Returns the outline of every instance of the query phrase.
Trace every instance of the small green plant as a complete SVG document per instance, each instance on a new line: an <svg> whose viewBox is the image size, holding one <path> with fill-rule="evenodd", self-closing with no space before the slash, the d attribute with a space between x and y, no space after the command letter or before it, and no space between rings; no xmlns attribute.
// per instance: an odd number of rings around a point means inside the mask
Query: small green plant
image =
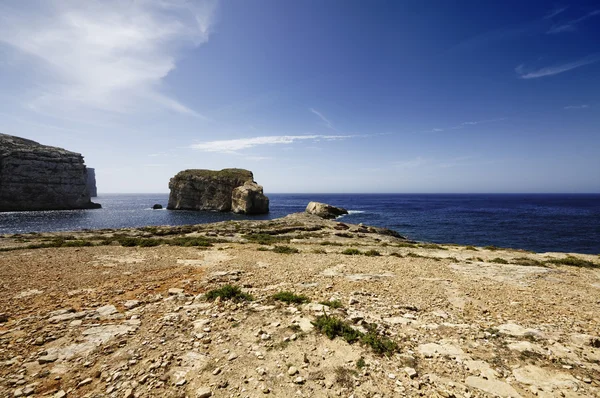
<svg viewBox="0 0 600 398"><path fill-rule="evenodd" d="M312 253L317 254L325 254L327 253L324 249L316 248L318 249L314 249L313 248Z"/></svg>
<svg viewBox="0 0 600 398"><path fill-rule="evenodd" d="M491 245L489 246L485 246L484 249L492 251L496 251L501 249L495 246Z"/></svg>
<svg viewBox="0 0 600 398"><path fill-rule="evenodd" d="M369 346L378 354L386 356L395 352L398 350L398 345L392 340L386 337L378 335L374 329L372 329L361 338L362 343Z"/></svg>
<svg viewBox="0 0 600 398"><path fill-rule="evenodd" d="M323 301L319 303L334 309L342 308L343 306L342 302L341 301L336 299L336 300Z"/></svg>
<svg viewBox="0 0 600 398"><path fill-rule="evenodd" d="M223 300L229 300L237 302L244 301L252 301L254 298L249 294L243 292L238 286L229 285L225 285L220 288L212 290L206 293L206 298L209 300L214 300L219 297Z"/></svg>
<svg viewBox="0 0 600 398"><path fill-rule="evenodd" d="M519 257L512 260L513 263L518 265L527 266L538 266L545 267L546 265L541 261L534 259L533 259L526 257Z"/></svg>
<svg viewBox="0 0 600 398"><path fill-rule="evenodd" d="M363 253L366 256L379 256L381 255L379 251L375 250L369 250Z"/></svg>
<svg viewBox="0 0 600 398"><path fill-rule="evenodd" d="M273 252L283 254L290 254L299 253L299 250L293 247L287 246L276 246L273 248Z"/></svg>
<svg viewBox="0 0 600 398"><path fill-rule="evenodd" d="M446 250L448 250L447 249L440 245L431 243L426 243L428 244L420 244L419 247L427 249Z"/></svg>
<svg viewBox="0 0 600 398"><path fill-rule="evenodd" d="M332 340L337 337L341 337L347 342L351 344L359 340L362 336L361 332L353 328L347 323L335 317L330 317L326 315L318 316L313 324L318 330Z"/></svg>
<svg viewBox="0 0 600 398"><path fill-rule="evenodd" d="M367 366L367 365L363 357L360 357L357 362L356 365L358 369L362 369Z"/></svg>
<svg viewBox="0 0 600 398"><path fill-rule="evenodd" d="M260 251L270 251L268 247L262 246L259 247L255 250Z"/></svg>
<svg viewBox="0 0 600 398"><path fill-rule="evenodd" d="M572 256L568 256L565 258L551 259L546 261L546 263L553 264L562 265L566 265L579 267L592 268L600 267L600 265L590 261L585 260Z"/></svg>
<svg viewBox="0 0 600 398"><path fill-rule="evenodd" d="M269 234L261 233L255 234L257 233L251 233L253 234L248 234L241 236L247 240L251 243L255 243L265 245L271 245L284 242L289 242L289 238L285 237L278 236L274 236Z"/></svg>
<svg viewBox="0 0 600 398"><path fill-rule="evenodd" d="M281 301L290 304L294 303L295 304L300 304L305 303L310 301L309 298L304 295L298 295L292 292L287 291L283 291L275 294L271 297L275 300Z"/></svg>
<svg viewBox="0 0 600 398"><path fill-rule="evenodd" d="M469 246L471 245L467 246L466 245L465 250L478 251L478 249L473 246Z"/></svg>
<svg viewBox="0 0 600 398"><path fill-rule="evenodd" d="M498 257L493 259L489 262L500 264L508 264L510 263L506 260Z"/></svg>
<svg viewBox="0 0 600 398"><path fill-rule="evenodd" d="M395 245L395 246L399 248L415 248L418 246L412 243L405 242L401 242Z"/></svg>
<svg viewBox="0 0 600 398"><path fill-rule="evenodd" d="M342 246L344 245L338 242L324 241L320 243L320 245L327 246Z"/></svg>
<svg viewBox="0 0 600 398"><path fill-rule="evenodd" d="M403 258L404 256L402 254L394 252L390 253L389 256L391 256L399 258Z"/></svg>
<svg viewBox="0 0 600 398"><path fill-rule="evenodd" d="M343 366L339 366L335 368L335 382L343 387L347 389L353 388L355 384L353 376L356 376L356 371L351 369L344 368Z"/></svg>
<svg viewBox="0 0 600 398"><path fill-rule="evenodd" d="M348 255L359 255L363 253L359 250L354 248L349 248L342 251L341 254Z"/></svg>

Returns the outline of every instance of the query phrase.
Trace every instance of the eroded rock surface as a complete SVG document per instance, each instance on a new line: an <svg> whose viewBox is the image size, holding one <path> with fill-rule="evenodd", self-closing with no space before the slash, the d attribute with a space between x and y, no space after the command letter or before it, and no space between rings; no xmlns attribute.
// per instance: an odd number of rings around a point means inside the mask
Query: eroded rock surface
<svg viewBox="0 0 600 398"><path fill-rule="evenodd" d="M337 217L341 215L348 214L347 210L343 208L332 206L328 204L318 202L310 201L305 211L310 214L316 215L322 218L328 219L332 219Z"/></svg>
<svg viewBox="0 0 600 398"><path fill-rule="evenodd" d="M4 134L0 134L0 211L62 210L99 208L101 206L91 202L88 186L88 176L82 155L59 148L42 145L34 141Z"/></svg>
<svg viewBox="0 0 600 398"><path fill-rule="evenodd" d="M191 169L180 172L170 180L169 186L170 190L169 202L167 208L173 210L208 210L225 212L232 211L242 213L255 214L268 212L268 198L262 193L262 187L254 182L252 172L242 169L224 169L219 171L195 169Z"/></svg>

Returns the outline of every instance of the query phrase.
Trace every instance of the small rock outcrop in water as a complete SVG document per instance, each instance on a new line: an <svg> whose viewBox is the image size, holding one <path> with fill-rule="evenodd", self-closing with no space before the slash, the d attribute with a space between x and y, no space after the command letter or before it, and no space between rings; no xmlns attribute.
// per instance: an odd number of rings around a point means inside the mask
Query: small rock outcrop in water
<svg viewBox="0 0 600 398"><path fill-rule="evenodd" d="M90 197L97 197L97 191L95 173L95 169L93 168L89 168L88 166L87 171L87 184Z"/></svg>
<svg viewBox="0 0 600 398"><path fill-rule="evenodd" d="M335 218L341 215L348 214L348 212L346 209L332 206L327 204L316 202L310 202L307 206L305 211L310 214L313 214L326 219L330 219Z"/></svg>
<svg viewBox="0 0 600 398"><path fill-rule="evenodd" d="M88 178L82 155L59 148L42 145L34 141L4 134L0 134L0 211L64 210L69 209L88 209L102 207L91 202L87 184Z"/></svg>
<svg viewBox="0 0 600 398"><path fill-rule="evenodd" d="M154 204L152 207L152 209L156 210L157 209L163 209L163 206L160 204Z"/></svg>
<svg viewBox="0 0 600 398"><path fill-rule="evenodd" d="M242 169L224 169L220 171L193 169L180 172L169 181L170 192L169 201L167 208L171 210L208 210L225 212L232 211L240 213L255 214L268 212L268 199L262 192L262 187L254 183L252 172ZM235 208L233 205L235 195ZM247 188L243 187L248 183Z"/></svg>
<svg viewBox="0 0 600 398"><path fill-rule="evenodd" d="M269 209L269 199L263 194L263 187L254 182L247 182L242 186L238 187L233 190L232 197L232 210L234 213L253 214L261 214L268 213Z"/></svg>

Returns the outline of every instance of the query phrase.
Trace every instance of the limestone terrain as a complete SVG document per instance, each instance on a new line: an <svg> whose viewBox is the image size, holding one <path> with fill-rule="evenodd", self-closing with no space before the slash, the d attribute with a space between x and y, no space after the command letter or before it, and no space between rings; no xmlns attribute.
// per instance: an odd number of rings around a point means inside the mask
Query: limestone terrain
<svg viewBox="0 0 600 398"><path fill-rule="evenodd" d="M224 169L219 171L199 169L188 169L180 172L169 181L170 194L167 208L171 210L207 210L225 212L232 211L236 213L251 214L263 214L269 212L269 199L263 194L263 187L254 182L252 172L242 169Z"/></svg>
<svg viewBox="0 0 600 398"><path fill-rule="evenodd" d="M91 202L87 183L88 179L87 172L82 155L59 148L42 145L33 141L0 133L0 211L59 210L97 208L101 206Z"/></svg>
<svg viewBox="0 0 600 398"><path fill-rule="evenodd" d="M526 252L517 250L414 243L390 231L297 213L279 220L231 222L204 225L3 236L0 242L0 396L97 397L503 397L600 397L600 258L595 255ZM215 297L214 290L230 285L243 293ZM324 329L336 320L338 328Z"/></svg>

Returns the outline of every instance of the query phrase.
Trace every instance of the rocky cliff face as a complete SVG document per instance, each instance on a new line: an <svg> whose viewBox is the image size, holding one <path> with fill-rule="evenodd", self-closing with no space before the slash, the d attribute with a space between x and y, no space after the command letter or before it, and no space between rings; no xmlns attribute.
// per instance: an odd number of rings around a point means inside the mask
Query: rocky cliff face
<svg viewBox="0 0 600 398"><path fill-rule="evenodd" d="M87 184L90 197L97 197L97 191L95 173L95 169L93 168L89 168L88 166L87 171Z"/></svg>
<svg viewBox="0 0 600 398"><path fill-rule="evenodd" d="M208 210L225 212L230 211L252 214L264 213L268 212L268 198L262 194L262 187L253 182L253 173L243 169L226 169L219 171L192 169L180 172L170 180L169 186L170 190L169 202L167 208L173 210ZM237 190L235 196L235 208L232 204L235 189L249 183L248 189Z"/></svg>
<svg viewBox="0 0 600 398"><path fill-rule="evenodd" d="M232 210L235 213L250 214L261 214L268 213L269 209L269 199L263 194L263 187L254 182L247 182L242 186L238 187L233 190L232 197Z"/></svg>
<svg viewBox="0 0 600 398"><path fill-rule="evenodd" d="M87 184L88 178L82 155L59 148L42 145L34 141L8 135L0 134L0 211L59 210L97 208L101 206L91 202Z"/></svg>

